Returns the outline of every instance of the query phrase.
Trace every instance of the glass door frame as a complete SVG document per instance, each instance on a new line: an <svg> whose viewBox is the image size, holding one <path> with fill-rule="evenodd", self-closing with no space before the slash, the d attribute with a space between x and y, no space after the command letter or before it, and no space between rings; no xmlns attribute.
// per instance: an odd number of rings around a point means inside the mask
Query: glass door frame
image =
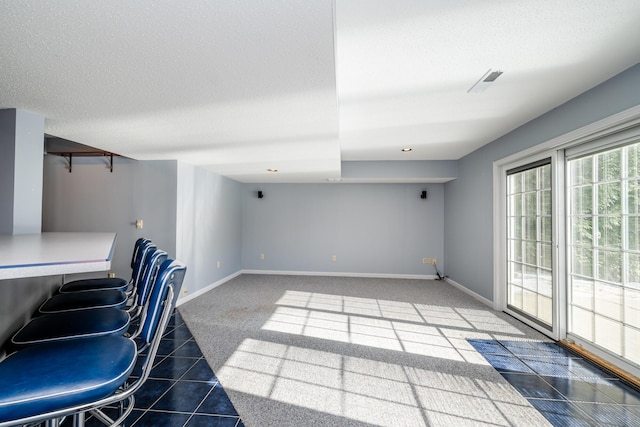
<svg viewBox="0 0 640 427"><path fill-rule="evenodd" d="M565 287L560 285L565 280L565 238L563 225L565 208L564 195L564 157L562 151L552 149L525 156L494 163L494 298L494 309L505 312L533 328L555 340L563 339L566 334L566 295ZM508 307L508 272L507 257L508 253L507 232L507 171L545 160L550 158L551 169L552 207L552 322L551 329L542 324Z"/></svg>

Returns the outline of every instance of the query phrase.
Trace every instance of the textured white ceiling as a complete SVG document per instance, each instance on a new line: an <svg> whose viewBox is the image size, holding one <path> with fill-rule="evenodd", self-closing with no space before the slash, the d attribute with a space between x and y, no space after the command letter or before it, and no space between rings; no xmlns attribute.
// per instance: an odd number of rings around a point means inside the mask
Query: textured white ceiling
<svg viewBox="0 0 640 427"><path fill-rule="evenodd" d="M456 159L587 90L640 61L640 2L636 0L508 0L358 0L268 0L164 1L0 0L0 108L20 108L44 115L46 133L137 159L177 159L194 163L243 182L320 182L341 177L341 160L429 160ZM505 72L485 93L466 92L489 68ZM399 151L407 145L414 148L409 154ZM278 174L268 173L266 168L279 168Z"/></svg>

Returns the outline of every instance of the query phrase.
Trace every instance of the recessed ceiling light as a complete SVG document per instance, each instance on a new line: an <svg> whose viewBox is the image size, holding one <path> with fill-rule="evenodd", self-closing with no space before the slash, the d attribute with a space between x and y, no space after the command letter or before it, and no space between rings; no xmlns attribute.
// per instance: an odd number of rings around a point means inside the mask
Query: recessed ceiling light
<svg viewBox="0 0 640 427"><path fill-rule="evenodd" d="M272 168L267 169L268 173L269 172L275 173L278 172L278 169Z"/></svg>
<svg viewBox="0 0 640 427"><path fill-rule="evenodd" d="M407 148L409 147L401 149L402 152L408 152L412 151L412 148Z"/></svg>

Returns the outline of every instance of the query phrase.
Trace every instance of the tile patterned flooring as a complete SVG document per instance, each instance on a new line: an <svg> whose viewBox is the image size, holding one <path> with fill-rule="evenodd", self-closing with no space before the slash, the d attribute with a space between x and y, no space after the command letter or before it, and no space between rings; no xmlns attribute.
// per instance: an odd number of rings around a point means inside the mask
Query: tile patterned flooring
<svg viewBox="0 0 640 427"><path fill-rule="evenodd" d="M503 377L529 401L553 426L640 426L640 393L587 361L552 342L477 340L468 340Z"/></svg>
<svg viewBox="0 0 640 427"><path fill-rule="evenodd" d="M213 427L245 427L231 402L204 358L191 333L177 311L173 316L162 340L150 376L142 387L135 395L134 410L125 421L126 427L198 427L202 426ZM89 418L86 423L87 427L99 426L104 427L98 420Z"/></svg>

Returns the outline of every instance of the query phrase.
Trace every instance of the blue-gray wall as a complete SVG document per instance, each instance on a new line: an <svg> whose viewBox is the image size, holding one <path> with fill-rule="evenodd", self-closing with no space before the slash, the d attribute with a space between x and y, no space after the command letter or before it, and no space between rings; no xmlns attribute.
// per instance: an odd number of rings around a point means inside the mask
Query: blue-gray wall
<svg viewBox="0 0 640 427"><path fill-rule="evenodd" d="M228 178L223 177L199 167L180 162L178 166L177 215L177 258L187 265L187 274L182 288L189 295L242 270L242 217L241 184Z"/></svg>
<svg viewBox="0 0 640 427"><path fill-rule="evenodd" d="M109 172L106 158L86 157L74 157L72 172L68 170L68 161L62 157L49 154L44 157L44 173L42 229L46 232L116 232L118 236L111 270L116 276L128 278L131 274L130 262L134 243L140 237L149 237L161 248L175 256L176 248L176 198L177 180L176 175L177 161L150 161L140 162L124 158L114 158L113 173ZM135 219L143 219L144 229L135 229ZM107 273L98 273L94 275L104 275Z"/></svg>
<svg viewBox="0 0 640 427"><path fill-rule="evenodd" d="M433 267L422 263L424 257L437 259L440 266L444 268L443 249L443 233L444 217L442 184L283 184L254 185L246 184L243 188L242 230L243 266L244 270L257 270L396 275L434 275ZM424 188L428 191L427 200L418 197ZM256 194L259 189L264 192L264 198L259 199ZM260 254L264 254L264 260L260 260Z"/></svg>
<svg viewBox="0 0 640 427"><path fill-rule="evenodd" d="M447 274L455 281L489 300L493 300L493 246L494 242L493 223L493 162L592 123L640 104L640 68L639 64L553 110L528 123L497 140L462 158L459 163L458 178L445 184L445 258L447 262Z"/></svg>

